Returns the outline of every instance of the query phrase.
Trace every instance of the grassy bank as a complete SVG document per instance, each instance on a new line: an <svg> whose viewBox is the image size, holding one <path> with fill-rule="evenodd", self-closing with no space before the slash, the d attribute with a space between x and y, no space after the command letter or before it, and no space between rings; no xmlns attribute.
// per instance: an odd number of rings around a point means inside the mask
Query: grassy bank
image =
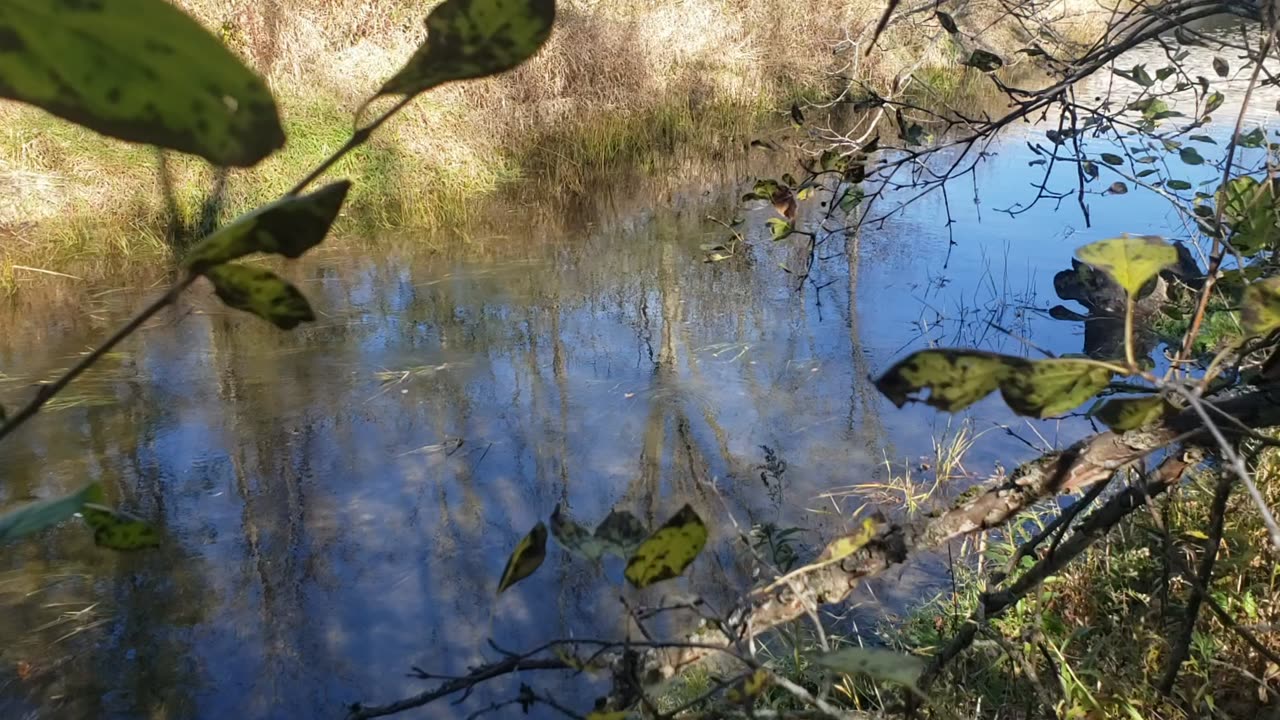
<svg viewBox="0 0 1280 720"><path fill-rule="evenodd" d="M778 0L687 0L672 2L565 0L553 38L534 60L506 76L436 89L334 170L356 181L345 229L363 232L399 226L438 227L462 221L495 189L523 178L557 178L556 186L583 191L588 174L693 141L722 146L744 142L751 128L798 96L823 96L838 90L835 73L855 71L858 80L882 84L924 56L932 81L953 88L956 53L934 23L908 23L892 29L870 57L841 42L864 32L879 17L879 5L842 0L822 6L821 12L799 12ZM88 277L118 271L119 265L171 256L176 236L188 236L213 222L271 200L348 136L353 110L397 68L421 40L423 5L405 0L273 0L269 2L177 0L268 78L279 100L289 139L286 149L257 167L223 176L197 161L171 155L164 164L147 148L107 140L20 105L0 103L0 285L9 287L43 269ZM173 203L165 202L165 186L172 188Z"/></svg>

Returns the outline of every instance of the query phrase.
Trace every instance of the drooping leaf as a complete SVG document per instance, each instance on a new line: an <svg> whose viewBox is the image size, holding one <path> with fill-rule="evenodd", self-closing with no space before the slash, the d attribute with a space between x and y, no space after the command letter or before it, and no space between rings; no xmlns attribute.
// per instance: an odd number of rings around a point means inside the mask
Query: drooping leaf
<svg viewBox="0 0 1280 720"><path fill-rule="evenodd" d="M102 498L102 489L98 483L93 483L77 492L64 497L30 503L0 516L0 544L34 533L57 524L73 516L82 509L85 503Z"/></svg>
<svg viewBox="0 0 1280 720"><path fill-rule="evenodd" d="M930 394L925 402L946 412L956 412L980 400L996 390L1011 370L1004 356L977 351L949 350L925 350L913 354L893 366L875 381L877 388L898 407L902 407L914 393L928 389Z"/></svg>
<svg viewBox="0 0 1280 720"><path fill-rule="evenodd" d="M1116 181L1110 185L1107 192L1114 195L1122 195L1128 193L1128 188L1127 184L1121 181Z"/></svg>
<svg viewBox="0 0 1280 720"><path fill-rule="evenodd" d="M1107 386L1113 374L1110 370L1088 361L1067 359L1046 359L1028 363L1027 367L1010 372L1000 385L1002 396L1011 409L1021 415L1043 418L1060 415L1081 405Z"/></svg>
<svg viewBox="0 0 1280 720"><path fill-rule="evenodd" d="M708 536L707 530L701 519L690 505L686 505L665 524L646 539L636 550L628 562L624 573L629 582L637 588L643 588L657 582L677 577L690 565L704 547Z"/></svg>
<svg viewBox="0 0 1280 720"><path fill-rule="evenodd" d="M1277 205L1273 183L1270 179L1261 183L1249 176L1241 176L1232 179L1217 192L1216 201L1223 209L1224 220L1232 227L1231 244L1235 250L1244 256L1251 257L1264 250L1270 249L1280 238L1280 209Z"/></svg>
<svg viewBox="0 0 1280 720"><path fill-rule="evenodd" d="M1280 278L1273 277L1268 279L1255 282L1246 287L1242 298L1241 317L1243 327L1250 336L1264 336L1280 328Z"/></svg>
<svg viewBox="0 0 1280 720"><path fill-rule="evenodd" d="M612 554L624 560L628 559L644 541L649 533L644 524L632 513L625 511L612 510L596 528L594 535L604 554Z"/></svg>
<svg viewBox="0 0 1280 720"><path fill-rule="evenodd" d="M852 675L865 675L875 680L892 682L905 686L919 696L924 697L917 682L925 666L924 661L917 657L885 649L860 647L847 647L815 658L817 663L835 672Z"/></svg>
<svg viewBox="0 0 1280 720"><path fill-rule="evenodd" d="M1113 398L1108 400L1091 414L1113 431L1124 432L1153 424L1165 416L1171 409L1169 403L1158 394L1149 397Z"/></svg>
<svg viewBox="0 0 1280 720"><path fill-rule="evenodd" d="M794 228L791 223L782 218L769 218L766 222L773 240L778 241L782 240L789 236L794 232Z"/></svg>
<svg viewBox="0 0 1280 720"><path fill-rule="evenodd" d="M202 272L206 269L255 252L279 254L289 258L297 258L323 240L343 204L351 183L344 180L327 185L312 193L302 196L288 197L249 213L224 226L195 246L186 257L185 264L192 272Z"/></svg>
<svg viewBox="0 0 1280 720"><path fill-rule="evenodd" d="M598 559L603 553L604 549L602 545L586 528L564 515L561 506L557 504L550 519L550 532L559 544L572 554L591 560Z"/></svg>
<svg viewBox="0 0 1280 720"><path fill-rule="evenodd" d="M1247 133L1241 134L1236 137L1236 141L1237 145L1247 148L1263 148L1266 144L1266 138L1265 131L1260 127L1256 127Z"/></svg>
<svg viewBox="0 0 1280 720"><path fill-rule="evenodd" d="M1111 153L1102 153L1100 156L1101 160L1105 163L1112 166L1119 166L1124 164L1124 160L1121 156Z"/></svg>
<svg viewBox="0 0 1280 720"><path fill-rule="evenodd" d="M962 410L998 389L1011 409L1020 414L1042 418L1063 413L1081 404L1107 386L1111 371L1096 362L1066 359L1027 360L1023 358L970 350L935 349L918 351L896 364L875 381L880 392L901 408L907 401L921 399L919 393L928 390L927 404L951 413Z"/></svg>
<svg viewBox="0 0 1280 720"><path fill-rule="evenodd" d="M1194 135L1187 138L1192 141L1205 143L1210 144L1217 144L1216 140L1210 136L1206 135Z"/></svg>
<svg viewBox="0 0 1280 720"><path fill-rule="evenodd" d="M263 80L189 16L164 0L7 0L0 4L0 96L28 103L106 135L198 155L220 166L251 166L284 145L285 139L272 95Z"/></svg>
<svg viewBox="0 0 1280 720"><path fill-rule="evenodd" d="M285 330L292 329L302 322L314 321L314 315L305 297L295 287L268 270L234 263L225 263L207 269L204 274L213 284L218 297L230 307L252 313Z"/></svg>
<svg viewBox="0 0 1280 720"><path fill-rule="evenodd" d="M1188 146L1181 148L1179 153L1180 159L1185 163L1191 165L1200 165L1204 163L1204 159L1195 148Z"/></svg>
<svg viewBox="0 0 1280 720"><path fill-rule="evenodd" d="M1225 101L1225 96L1220 92L1214 91L1207 97L1204 112L1207 115L1215 111L1222 106Z"/></svg>
<svg viewBox="0 0 1280 720"><path fill-rule="evenodd" d="M1212 60L1212 67L1217 75L1222 78L1226 78L1229 73L1229 65L1226 60L1219 56L1214 56Z"/></svg>
<svg viewBox="0 0 1280 720"><path fill-rule="evenodd" d="M491 75L512 69L533 55L549 37L555 18L555 0L447 0L433 9L426 21L428 36L403 68L381 87L377 95L414 95L447 82Z"/></svg>
<svg viewBox="0 0 1280 720"><path fill-rule="evenodd" d="M865 195L861 188L852 187L846 188L840 199L839 206L842 211L847 213L851 212L859 206L864 199Z"/></svg>
<svg viewBox="0 0 1280 720"><path fill-rule="evenodd" d="M538 522L527 535L523 537L510 556L502 574L497 590L500 594L516 583L530 576L541 565L545 558L545 548L547 537L547 528L542 522Z"/></svg>
<svg viewBox="0 0 1280 720"><path fill-rule="evenodd" d="M1100 172L1096 164L1090 161L1083 161L1081 164L1081 171L1084 176L1090 180L1096 179Z"/></svg>
<svg viewBox="0 0 1280 720"><path fill-rule="evenodd" d="M1132 296L1137 297L1143 286L1165 268L1177 263L1177 250L1172 246L1157 236L1124 236L1095 242L1077 249L1076 254L1081 261L1105 272Z"/></svg>
<svg viewBox="0 0 1280 720"><path fill-rule="evenodd" d="M959 29L951 15L941 11L935 11L935 17L939 23L947 33L954 35L958 33Z"/></svg>
<svg viewBox="0 0 1280 720"><path fill-rule="evenodd" d="M120 511L94 503L86 503L81 511L84 520L94 531L95 545L118 551L131 551L160 546L160 537L158 532L152 525L141 519Z"/></svg>
<svg viewBox="0 0 1280 720"><path fill-rule="evenodd" d="M962 64L979 70L983 72L992 72L1003 67L1004 62L998 55L982 49L974 49L970 55Z"/></svg>
<svg viewBox="0 0 1280 720"><path fill-rule="evenodd" d="M789 111L789 115L793 125L798 128L803 125L805 121L805 118L797 103L793 102Z"/></svg>

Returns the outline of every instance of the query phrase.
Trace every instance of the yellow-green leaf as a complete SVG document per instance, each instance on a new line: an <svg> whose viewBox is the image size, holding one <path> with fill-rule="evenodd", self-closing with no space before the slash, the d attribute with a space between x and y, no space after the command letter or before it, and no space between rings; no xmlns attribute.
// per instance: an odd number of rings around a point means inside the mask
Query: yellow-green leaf
<svg viewBox="0 0 1280 720"><path fill-rule="evenodd" d="M691 506L686 505L665 524L646 539L636 550L628 562L624 573L629 582L637 588L643 588L654 583L679 576L697 556L705 545L708 535L706 527Z"/></svg>
<svg viewBox="0 0 1280 720"><path fill-rule="evenodd" d="M1124 432L1152 424L1163 418L1172 408L1164 398L1158 395L1147 397L1121 398L1109 399L1091 414L1113 431Z"/></svg>
<svg viewBox="0 0 1280 720"><path fill-rule="evenodd" d="M520 541L508 560L501 577L497 592L501 593L517 582L531 575L542 563L545 558L545 548L547 536L547 528L542 522L538 522L530 532Z"/></svg>
<svg viewBox="0 0 1280 720"><path fill-rule="evenodd" d="M36 532L59 523L71 517L82 509L85 503L101 497L102 491L99 484L93 483L70 495L60 498L30 503L10 512L0 516L0 543L7 542Z"/></svg>
<svg viewBox="0 0 1280 720"><path fill-rule="evenodd" d="M218 165L251 166L285 144L275 102L263 80L189 16L164 0L6 0L0 3L0 96L21 101L110 136L196 154Z"/></svg>
<svg viewBox="0 0 1280 720"><path fill-rule="evenodd" d="M95 545L119 551L130 551L160 546L160 537L156 529L145 521L124 512L92 503L86 503L81 511L85 521L94 531Z"/></svg>
<svg viewBox="0 0 1280 720"><path fill-rule="evenodd" d="M1156 236L1122 236L1085 245L1077 250L1076 255L1081 261L1107 273L1133 297L1137 297L1143 286L1165 268L1177 262L1177 251L1173 246Z"/></svg>
<svg viewBox="0 0 1280 720"><path fill-rule="evenodd" d="M816 563L823 564L835 562L845 558L864 547L877 535L877 523L870 518L865 518L856 532L838 538L829 543L819 557Z"/></svg>
<svg viewBox="0 0 1280 720"><path fill-rule="evenodd" d="M314 321L314 315L305 297L293 286L269 271L259 268L232 263L226 263L205 269L204 274L214 285L218 297L228 306L254 314L285 330L292 329L302 322Z"/></svg>
<svg viewBox="0 0 1280 720"><path fill-rule="evenodd" d="M1260 336L1267 335L1280 328L1280 278L1273 278L1257 281L1247 286L1244 291L1241 308L1241 321L1246 332L1251 336Z"/></svg>
<svg viewBox="0 0 1280 720"><path fill-rule="evenodd" d="M876 382L877 388L898 407L902 407L917 392L928 389L929 395L926 402L930 405L949 412L956 412L980 400L998 388L1000 383L1010 373L1010 366L1005 356L977 351L945 350L925 350L913 354L886 371Z"/></svg>
<svg viewBox="0 0 1280 720"><path fill-rule="evenodd" d="M865 675L875 680L892 682L905 686L918 695L924 697L917 684L920 675L924 668L924 661L914 656L879 648L848 647L817 657L817 663L838 673L854 675Z"/></svg>
<svg viewBox="0 0 1280 720"><path fill-rule="evenodd" d="M586 720L629 720L636 716L628 711L594 711L586 714Z"/></svg>
<svg viewBox="0 0 1280 720"><path fill-rule="evenodd" d="M555 17L555 0L446 0L432 11L426 21L428 36L404 67L382 86L377 95L414 95L447 82L496 74L514 68L534 54L549 37Z"/></svg>
<svg viewBox="0 0 1280 720"><path fill-rule="evenodd" d="M289 258L297 258L324 239L343 204L351 183L345 180L327 185L310 194L285 198L251 212L222 227L194 247L185 259L185 265L194 272L202 272L208 268L256 252L279 254Z"/></svg>
<svg viewBox="0 0 1280 720"><path fill-rule="evenodd" d="M1035 361L1029 361L1007 374L1000 384L1001 393L1009 407L1021 415L1043 418L1062 414L1081 405L1107 386L1112 376L1112 371L1093 362L1068 359L1046 359Z"/></svg>

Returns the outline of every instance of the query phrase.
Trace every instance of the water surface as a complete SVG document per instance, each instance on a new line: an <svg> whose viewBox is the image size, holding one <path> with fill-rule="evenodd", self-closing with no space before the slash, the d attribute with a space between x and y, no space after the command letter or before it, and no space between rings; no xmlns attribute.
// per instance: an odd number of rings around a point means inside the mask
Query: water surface
<svg viewBox="0 0 1280 720"><path fill-rule="evenodd" d="M744 208L738 199L755 177L789 168L757 151L713 159L677 157L650 170L602 179L591 197L512 197L433 253L414 234L335 240L282 271L310 297L320 320L289 334L225 309L203 288L159 317L0 450L0 501L7 505L101 481L115 502L159 524L166 543L157 551L119 555L98 550L75 523L6 549L0 574L0 717L339 718L346 703L387 701L423 688L403 673L411 664L444 674L492 657L486 639L515 649L559 636L620 633L620 567L575 561L553 546L542 570L497 599L493 592L507 554L526 530L561 503L580 521L593 524L616 506L655 526L688 501L714 526L719 543L691 569L693 587L724 603L745 580L724 542L736 522L803 526L813 546L878 504L893 513L892 496L850 490L910 470L927 479L933 443L964 423L920 407L892 408L867 380L910 350L938 342L1032 354L1018 336L1056 353L1081 352L1081 327L1048 319L1054 273L1068 266L1074 246L1123 232L1186 236L1182 224L1155 195L1091 196L1092 228L1072 202L1042 202L1016 218L1002 211L1032 198L1043 172L1026 142L1043 142L1043 128L1023 127L999 139L958 203L953 195L950 229L940 195L929 197L882 224L824 245L818 277L825 290L793 289L802 251L764 235L769 208ZM37 381L65 368L150 297L166 279L143 271L112 286L55 285L23 293L0 312L0 400L11 406ZM1080 419L1027 424L992 398L967 413L970 431L982 433L965 465L976 476L1027 458L1033 448L1070 442L1086 428ZM857 595L862 622L873 622L946 585L945 565L926 558ZM729 232L709 218L742 219L747 245L732 261L704 265L700 244L723 241ZM781 484L760 480L765 446L787 461ZM687 591L682 581L657 587L643 598ZM443 704L421 717L458 717L463 710ZM474 711L512 685L463 705ZM1068 188L1075 172L1052 178ZM958 479L939 498L964 490Z"/></svg>

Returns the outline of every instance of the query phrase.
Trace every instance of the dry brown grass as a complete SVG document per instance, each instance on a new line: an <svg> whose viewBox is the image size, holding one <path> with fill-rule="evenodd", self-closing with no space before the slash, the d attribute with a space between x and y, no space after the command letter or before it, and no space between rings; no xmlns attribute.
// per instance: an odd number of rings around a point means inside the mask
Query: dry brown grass
<svg viewBox="0 0 1280 720"><path fill-rule="evenodd" d="M353 204L368 226L437 225L458 220L484 195L511 179L548 170L600 169L653 149L657 138L669 141L709 134L733 135L790 97L829 91L835 70L880 83L923 56L934 65L949 65L956 52L916 25L893 29L871 56L831 48L863 32L880 16L880 3L844 0L803 8L777 0L561 0L557 29L547 46L529 64L501 77L440 88L421 98L362 151L336 169L357 181ZM353 110L394 71L422 39L424 6L404 0L176 0L268 78L279 99L290 140L286 149L252 170L235 172L227 185L224 210L235 213L272 198L346 138ZM110 267L99 250L125 256L165 254L156 154L142 147L113 142L19 106L0 103L0 228L18 240L0 245L0 285L15 263L60 270ZM167 163L182 213L191 220L214 182L212 170L189 158L173 158ZM976 4L967 13L985 12Z"/></svg>

